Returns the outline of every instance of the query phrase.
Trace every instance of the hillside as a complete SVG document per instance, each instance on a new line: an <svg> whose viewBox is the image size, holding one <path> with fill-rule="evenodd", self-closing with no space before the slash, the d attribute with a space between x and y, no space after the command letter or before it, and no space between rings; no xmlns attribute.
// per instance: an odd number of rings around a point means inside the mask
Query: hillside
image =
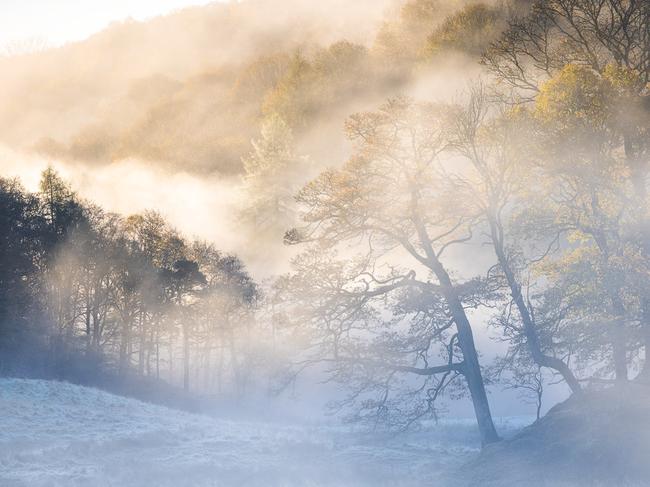
<svg viewBox="0 0 650 487"><path fill-rule="evenodd" d="M650 446L650 426L646 418L650 403L650 391L638 385L587 394L557 405L539 421L515 434L526 418L502 419L498 427L505 440L478 453L477 439L472 421L448 419L438 425L426 424L419 430L394 436L377 433L363 433L330 425L304 424L218 419L162 407L67 383L36 380L0 379L0 430L0 484L4 486L119 486L304 485L361 486L397 485L538 486L647 485L650 468L647 457Z"/></svg>
<svg viewBox="0 0 650 487"><path fill-rule="evenodd" d="M541 420L526 428L514 437L485 449L480 456L463 467L458 475L462 481L459 485L510 486L526 485L531 486L637 486L650 485L650 424L648 420L650 408L650 387L637 384L630 384L623 387L618 386L604 391L587 393L582 397L573 397L551 409Z"/></svg>
<svg viewBox="0 0 650 487"><path fill-rule="evenodd" d="M437 426L431 425L418 431L393 437L380 434L362 434L334 426L285 424L226 420L186 413L66 383L35 380L0 379L0 483L3 487L78 486L157 486L192 487L221 485L254 486L333 486L398 485L411 486L436 484L444 471L459 464L478 451L477 438L472 421L449 420ZM522 421L502 422L501 430L509 435Z"/></svg>
<svg viewBox="0 0 650 487"><path fill-rule="evenodd" d="M0 108L0 156L5 177L18 177L32 190L37 188L39 173L49 165L56 167L80 194L113 212L129 214L155 208L183 232L213 241L229 251L239 253L258 276L285 272L292 252L281 243L285 230L295 225L292 197L322 169L340 165L350 156L353 146L343 129L349 116L379 107L388 99L405 95L417 99L448 101L482 70L478 62L482 50L499 34L513 6L526 4L527 0L365 0L351 4L342 0L331 0L319 6L310 0L249 0L241 2L219 2L190 8L144 21L118 21L88 39L30 54L0 58L0 86L5 102ZM244 167L268 123L286 124L286 137L268 142L283 144L291 157L270 163L266 172ZM290 204L285 216L266 203L276 201L276 191ZM271 266L260 257L262 247L281 257ZM194 219L179 215L190 205ZM269 227L262 237L260 227Z"/></svg>
<svg viewBox="0 0 650 487"><path fill-rule="evenodd" d="M230 175L242 172L241 158L251 150L250 141L259 134L260 120L272 113L280 114L299 135L303 151L317 157L326 152L328 166L342 157L342 149L332 154L331 147L342 144L341 128L347 115L380 104L385 98L407 91L422 58L431 54L428 40L448 17L476 0L378 0L353 3L333 0L320 7L306 0L251 0L190 8L144 22L128 21L116 23L86 40L32 54L0 59L0 85L7 101L0 110L0 144L47 158L97 166L132 158L167 169ZM448 56L457 48L475 56L500 29L499 10L475 14L459 23L452 18L438 31L442 44L436 48ZM468 27L477 32L467 38Z"/></svg>
<svg viewBox="0 0 650 487"><path fill-rule="evenodd" d="M328 2L328 7L313 9L311 2L285 1L279 8L276 2L256 1L221 3L187 9L143 22L129 21L117 22L86 40L28 55L0 59L0 85L7 101L0 111L1 142L15 148L37 151L47 156L101 164L133 156L165 166L188 166L195 170L227 173L239 170L239 157L249 150L250 138L257 134L257 120L264 96L286 71L288 62L296 49L313 50L312 46L327 46L343 38L362 43L378 28L388 2L360 2L340 15L345 2Z"/></svg>

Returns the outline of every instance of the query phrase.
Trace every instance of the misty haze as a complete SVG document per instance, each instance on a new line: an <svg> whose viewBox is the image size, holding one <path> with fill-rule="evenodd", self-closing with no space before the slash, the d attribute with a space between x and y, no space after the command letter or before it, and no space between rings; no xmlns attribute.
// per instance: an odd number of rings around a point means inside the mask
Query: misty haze
<svg viewBox="0 0 650 487"><path fill-rule="evenodd" d="M5 0L0 7L0 487L91 486L316 486L506 486L650 486L650 95L650 2L644 0L117 0Z"/></svg>

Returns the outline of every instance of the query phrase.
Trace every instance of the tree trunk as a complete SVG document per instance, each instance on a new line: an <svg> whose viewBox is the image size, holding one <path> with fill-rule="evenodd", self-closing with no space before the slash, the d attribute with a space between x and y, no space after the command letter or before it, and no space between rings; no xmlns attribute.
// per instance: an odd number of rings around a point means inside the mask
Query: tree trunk
<svg viewBox="0 0 650 487"><path fill-rule="evenodd" d="M186 392L189 391L189 380L190 358L190 348L188 324L184 322L183 327L183 387Z"/></svg>
<svg viewBox="0 0 650 487"><path fill-rule="evenodd" d="M219 345L217 349L219 354L218 361L217 374L216 379L217 377L217 392L220 396L223 391L223 382L224 366L224 362L225 346L222 339L220 337L219 341Z"/></svg>
<svg viewBox="0 0 650 487"><path fill-rule="evenodd" d="M628 381L627 356L625 342L625 338L622 329L621 331L618 326L617 329L613 330L612 345L613 361L615 370L616 382L622 383Z"/></svg>
<svg viewBox="0 0 650 487"><path fill-rule="evenodd" d="M463 354L464 367L463 372L467 382L471 397L480 434L482 446L499 441L499 437L494 426L480 367L478 356L475 346L471 326L461 302L448 274L440 262L435 258L431 266L440 283L448 306L458 332L458 342Z"/></svg>
<svg viewBox="0 0 650 487"><path fill-rule="evenodd" d="M93 312L93 328L92 335L93 333L92 342L92 347L95 353L99 353L100 349L101 339L101 327L100 318L98 313L96 309Z"/></svg>
<svg viewBox="0 0 650 487"><path fill-rule="evenodd" d="M627 132L624 135L624 150L636 198L636 205L640 210L638 225L640 229L640 246L646 259L650 259L650 237L649 220L647 211L648 197L646 185L646 178L648 171L648 162L646 158L640 157L638 148L635 148L634 135ZM641 323L642 340L645 353L645 362L637 379L646 383L650 383L650 298L647 289L642 289L641 311L642 315Z"/></svg>
<svg viewBox="0 0 650 487"><path fill-rule="evenodd" d="M613 310L615 314L618 318L615 323L612 323L611 335L612 353L615 371L616 382L625 382L628 380L627 357L627 349L625 323L624 321L625 309L622 301L618 295L617 291L612 292Z"/></svg>
<svg viewBox="0 0 650 487"><path fill-rule="evenodd" d="M146 336L146 328L145 324L146 318L142 308L140 308L139 313L139 338L138 361L138 372L140 376L144 375L145 358Z"/></svg>
<svg viewBox="0 0 650 487"><path fill-rule="evenodd" d="M129 321L131 317L124 317L122 320L122 327L120 340L119 355L119 375L124 378L130 365L130 337L131 327Z"/></svg>
<svg viewBox="0 0 650 487"><path fill-rule="evenodd" d="M425 227L420 220L416 218L415 224L420 242L425 251L427 267L436 275L458 333L458 342L463 354L463 373L466 379L471 396L481 440L482 446L499 441L499 437L494 426L485 388L477 352L475 346L471 327L459 296L446 270L442 264L433 248Z"/></svg>
<svg viewBox="0 0 650 487"><path fill-rule="evenodd" d="M644 346L645 355L644 364L637 378L638 381L648 384L650 383L650 299L644 299L642 303L642 320L641 324L642 342Z"/></svg>
<svg viewBox="0 0 650 487"><path fill-rule="evenodd" d="M86 337L85 335L86 345L86 355L89 355L92 349L92 343L91 320L91 310L89 300L87 300L86 303L85 315L84 319L85 325L85 331Z"/></svg>
<svg viewBox="0 0 650 487"><path fill-rule="evenodd" d="M556 357L546 355L542 351L535 323L521 293L521 288L510 266L506 256L503 241L500 235L499 224L492 218L490 218L491 237L496 255L500 266L506 278L513 299L520 315L523 325L527 344L532 357L537 365L555 370L560 374L570 388L573 393L577 393L581 392L581 386L575 376L566 364L561 360Z"/></svg>

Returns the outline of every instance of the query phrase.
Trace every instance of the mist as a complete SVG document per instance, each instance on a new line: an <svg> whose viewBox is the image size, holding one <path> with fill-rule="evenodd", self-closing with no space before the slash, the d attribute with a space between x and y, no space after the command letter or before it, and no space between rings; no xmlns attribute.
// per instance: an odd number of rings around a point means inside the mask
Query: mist
<svg viewBox="0 0 650 487"><path fill-rule="evenodd" d="M58 39L35 38L0 49L0 395L6 439L0 439L0 483L11 485L215 485L298 485L646 485L649 424L642 416L648 405L650 326L649 250L650 59L645 34L650 18L643 2L607 0L598 7L576 0L366 0L360 1L244 0L203 2L177 9L140 5L128 19L109 12ZM32 15L9 5L11 19Z"/></svg>

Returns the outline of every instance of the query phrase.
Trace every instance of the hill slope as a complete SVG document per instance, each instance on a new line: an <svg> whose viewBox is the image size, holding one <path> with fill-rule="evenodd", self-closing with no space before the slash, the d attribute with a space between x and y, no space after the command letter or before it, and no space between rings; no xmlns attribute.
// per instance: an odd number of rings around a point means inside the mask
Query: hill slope
<svg viewBox="0 0 650 487"><path fill-rule="evenodd" d="M341 127L348 114L375 107L387 98L404 93L439 97L438 85L454 85L467 75L468 63L478 73L478 54L501 27L505 9L494 8L488 16L479 15L479 27L452 21L467 5L482 4L483 0L329 0L321 4L307 0L248 0L240 2L219 2L186 9L143 22L121 21L83 41L21 56L0 57L0 89L4 95L0 113L0 146L52 160L97 166L133 159L170 170L229 176L242 174L241 158L251 150L251 139L259 136L260 122L276 113L293 127L299 148L329 167L348 152L332 149L345 144ZM429 37L437 32L442 38L434 53L427 50Z"/></svg>
<svg viewBox="0 0 650 487"><path fill-rule="evenodd" d="M510 486L526 485L531 486L639 486L650 485L650 387L637 384L630 384L623 387L617 387L602 391L586 393L581 397L573 397L551 409L547 415L512 438L485 449L478 458L463 467L458 475L462 481L459 485Z"/></svg>
<svg viewBox="0 0 650 487"><path fill-rule="evenodd" d="M0 483L3 487L76 486L193 486L291 486L438 485L443 472L462 463L479 450L473 421L453 421L395 437L378 434L351 433L334 426L297 426L239 421L229 421L191 414L109 394L98 390L62 383L36 380L0 379ZM507 432L518 424L512 422L501 427Z"/></svg>
<svg viewBox="0 0 650 487"><path fill-rule="evenodd" d="M236 173L242 169L239 158L250 150L250 139L256 135L263 100L289 71L287 64L296 51L324 47L343 39L361 43L372 38L392 0L357 1L353 6L342 0L330 0L322 6L303 0L250 0L245 2L220 2L189 8L143 22L129 21L117 22L86 40L22 56L0 57L0 88L5 96L0 111L0 144L30 152L34 150L46 157L101 164L128 158L138 158L167 167L186 168L201 172Z"/></svg>

